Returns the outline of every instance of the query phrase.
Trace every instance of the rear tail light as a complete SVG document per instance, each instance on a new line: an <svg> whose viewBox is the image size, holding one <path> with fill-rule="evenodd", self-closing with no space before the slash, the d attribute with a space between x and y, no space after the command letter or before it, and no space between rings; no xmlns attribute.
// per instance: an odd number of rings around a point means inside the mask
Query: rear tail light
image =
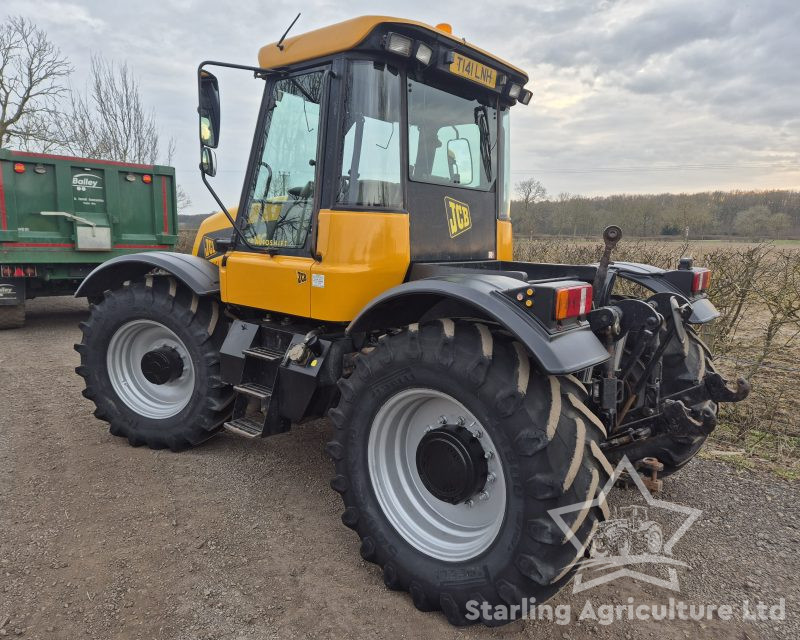
<svg viewBox="0 0 800 640"><path fill-rule="evenodd" d="M560 321L566 319L585 315L591 310L592 300L592 285L582 285L560 288L556 291L555 308L555 319Z"/></svg>
<svg viewBox="0 0 800 640"><path fill-rule="evenodd" d="M710 270L702 268L693 269L694 273L692 287L692 293L698 293L706 291L708 289L710 282L711 274Z"/></svg>
<svg viewBox="0 0 800 640"><path fill-rule="evenodd" d="M152 183L152 176L148 174L146 174L142 176L142 182L146 183L144 184L148 184Z"/></svg>
<svg viewBox="0 0 800 640"><path fill-rule="evenodd" d="M14 164L14 172L19 173L25 173L26 169L25 165L22 163L18 162Z"/></svg>
<svg viewBox="0 0 800 640"><path fill-rule="evenodd" d="M0 265L0 277L8 278L15 277L21 278L24 277L37 277L37 270L35 266L29 265Z"/></svg>

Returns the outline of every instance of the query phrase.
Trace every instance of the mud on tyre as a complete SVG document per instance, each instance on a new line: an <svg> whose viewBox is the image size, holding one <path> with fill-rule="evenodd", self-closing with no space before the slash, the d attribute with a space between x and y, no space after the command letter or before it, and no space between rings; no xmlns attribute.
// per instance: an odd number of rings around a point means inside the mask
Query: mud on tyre
<svg viewBox="0 0 800 640"><path fill-rule="evenodd" d="M472 602L514 606L533 596L540 603L558 591L570 577L608 507L591 505L613 470L597 445L604 435L603 426L585 405L585 389L576 378L538 374L522 345L480 323L444 321L412 326L395 335L383 337L371 352L357 356L353 375L340 381L341 401L330 413L336 430L326 449L335 462L336 474L330 484L344 499L343 523L361 536L361 556L382 567L386 587L409 592L417 609L442 610L452 624L463 625L479 621L497 625L495 620L477 618ZM564 517L575 538L569 540L547 511L565 505L581 505ZM496 526L471 514L484 507L497 518ZM480 464L490 450L488 469ZM436 473L437 465L449 470L449 474ZM387 497L395 497L397 505L388 504ZM449 485L443 476L455 478Z"/></svg>

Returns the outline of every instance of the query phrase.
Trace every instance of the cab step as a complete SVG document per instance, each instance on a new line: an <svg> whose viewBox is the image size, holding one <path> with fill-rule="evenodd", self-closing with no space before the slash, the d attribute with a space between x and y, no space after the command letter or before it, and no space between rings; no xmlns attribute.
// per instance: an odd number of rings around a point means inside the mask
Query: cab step
<svg viewBox="0 0 800 640"><path fill-rule="evenodd" d="M245 418L238 418L224 423L224 428L234 434L248 438L256 438L262 436L263 428L263 424L251 418L243 417Z"/></svg>
<svg viewBox="0 0 800 640"><path fill-rule="evenodd" d="M272 395L272 389L264 385L253 382L248 382L233 386L234 390L238 393L244 394L258 399L264 401L269 399Z"/></svg>
<svg viewBox="0 0 800 640"><path fill-rule="evenodd" d="M243 350L243 355L267 361L281 361L285 354L285 350L266 347L253 346L247 349Z"/></svg>

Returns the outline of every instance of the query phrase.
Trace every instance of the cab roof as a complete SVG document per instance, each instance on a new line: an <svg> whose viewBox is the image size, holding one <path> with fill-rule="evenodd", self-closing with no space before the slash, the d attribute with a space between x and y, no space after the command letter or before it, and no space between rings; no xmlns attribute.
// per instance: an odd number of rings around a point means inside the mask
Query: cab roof
<svg viewBox="0 0 800 640"><path fill-rule="evenodd" d="M260 49L258 57L260 67L268 69L285 67L294 64L354 49L359 45L379 26L388 24L420 28L435 36L448 39L458 46L472 50L490 59L520 75L527 81L528 75L519 68L484 50L467 43L465 39L456 37L446 31L418 21L392 17L371 15L358 17L288 38L282 43L282 49L278 48L277 43L268 44Z"/></svg>

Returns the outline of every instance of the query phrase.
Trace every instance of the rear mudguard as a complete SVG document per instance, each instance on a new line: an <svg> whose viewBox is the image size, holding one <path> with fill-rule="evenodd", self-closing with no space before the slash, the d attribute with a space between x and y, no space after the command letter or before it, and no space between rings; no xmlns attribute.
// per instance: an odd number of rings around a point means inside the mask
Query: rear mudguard
<svg viewBox="0 0 800 640"><path fill-rule="evenodd" d="M588 323L582 323L573 328L557 333L550 333L533 317L514 305L502 292L521 286L518 279L500 275L454 274L416 280L399 285L374 298L349 325L347 330L348 334L358 334L444 318L470 318L497 323L516 337L527 349L543 372L551 374L564 374L581 370L602 363L609 358L608 352L589 328Z"/></svg>
<svg viewBox="0 0 800 640"><path fill-rule="evenodd" d="M107 261L95 268L83 281L75 294L76 297L91 297L100 295L106 290L115 288L126 281L138 278L155 269L164 271L175 277L198 295L216 295L220 289L218 269L216 265L196 256L173 252L159 252L155 251L121 256Z"/></svg>
<svg viewBox="0 0 800 640"><path fill-rule="evenodd" d="M705 295L692 296L691 292L683 290L669 280L669 274L673 273L660 268L644 264L628 262L614 262L609 269L611 277L610 281L607 285L607 292L613 285L613 278L621 277L641 285L657 293L672 293L680 295L688 301L693 312L689 320L690 324L704 324L719 317L720 313Z"/></svg>

